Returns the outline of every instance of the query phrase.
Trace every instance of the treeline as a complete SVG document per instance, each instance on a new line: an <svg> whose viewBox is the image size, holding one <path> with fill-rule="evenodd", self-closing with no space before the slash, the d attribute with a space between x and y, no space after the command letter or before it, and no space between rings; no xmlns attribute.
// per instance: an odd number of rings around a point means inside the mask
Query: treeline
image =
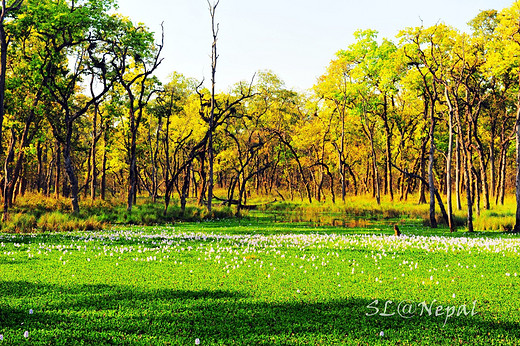
<svg viewBox="0 0 520 346"><path fill-rule="evenodd" d="M112 0L54 1L19 0L5 6L0 24L1 63L0 84L0 159L5 163L1 181L5 219L17 196L29 192L71 197L72 211L79 212L79 198L126 198L128 211L141 193L165 204L165 210L175 196L184 210L188 197L210 207L214 201L237 206L237 212L246 207L250 194L277 196L281 198L339 202L351 194L372 194L378 202L383 194L398 202L417 192L421 203L430 203L430 224L437 226L436 204L451 229L455 229L452 216L453 208L466 208L468 229L472 230L473 213L504 202L504 196L520 186L518 171L520 143L520 3L499 11L483 11L470 22L471 33L463 33L445 24L404 29L395 40L379 39L373 30L355 32L355 43L338 52L323 75L306 95L291 90L271 71L260 72L249 82L239 82L226 93L215 93L214 84L208 89L200 82L174 72L168 81L159 81L153 73L162 61L163 42L155 42L154 35L146 28L112 12ZM218 29L214 33L212 73L218 73L216 46ZM210 4L210 17L214 23L217 4Z"/></svg>

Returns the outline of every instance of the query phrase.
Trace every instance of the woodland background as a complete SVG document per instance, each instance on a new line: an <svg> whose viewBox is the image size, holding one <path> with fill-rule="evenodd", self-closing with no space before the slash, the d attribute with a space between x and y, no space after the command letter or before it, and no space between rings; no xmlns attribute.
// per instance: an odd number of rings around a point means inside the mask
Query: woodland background
<svg viewBox="0 0 520 346"><path fill-rule="evenodd" d="M188 202L204 205L210 211L215 203L236 206L236 213L247 207L251 196L292 200L344 202L349 196L369 194L379 204L383 195L396 203L413 197L420 203L430 203L429 219L431 227L437 226L439 209L450 229L454 230L453 209L465 210L468 230L472 231L474 215L504 201L506 196L515 192L519 201L520 131L520 2L504 9L483 11L470 22L471 32L465 34L443 23L430 27L404 28L393 40L379 38L375 30L356 31L355 43L338 52L311 90L301 94L288 88L273 71L262 71L225 92L216 92L214 81L218 68L216 3L209 4L213 31L211 86L173 71L169 79L160 81L153 73L162 61L163 42L147 28L113 12L113 0L54 1L18 0L4 3L0 24L0 156L4 222L10 218L10 211L24 195L70 199L70 211L80 213L80 200L117 200L130 212L140 196L147 196L167 210L173 198L183 212ZM520 226L520 214L517 210L515 230Z"/></svg>

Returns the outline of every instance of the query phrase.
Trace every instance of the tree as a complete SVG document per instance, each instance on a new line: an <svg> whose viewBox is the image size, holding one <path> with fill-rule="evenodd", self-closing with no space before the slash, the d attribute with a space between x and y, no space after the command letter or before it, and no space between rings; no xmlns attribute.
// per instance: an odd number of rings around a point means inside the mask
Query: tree
<svg viewBox="0 0 520 346"><path fill-rule="evenodd" d="M15 187L21 174L26 156L27 149L37 135L39 129L38 125L42 123L43 115L46 111L52 111L49 106L43 103L43 93L44 89L41 84L35 88L33 82L33 78L38 72L30 68L31 62L24 58L32 56L30 52L24 51L19 53L13 68L17 76L10 81L11 86L9 92L10 98L7 121L11 136L10 143L4 165L5 169L3 193L4 197L3 220L7 219L8 208L12 207Z"/></svg>
<svg viewBox="0 0 520 346"><path fill-rule="evenodd" d="M6 20L8 19L19 10L24 0L14 0L8 5L6 0L2 0L1 5L2 6L0 16L0 152L2 152L2 140L3 138L2 133L5 110L5 95L6 75L7 63L8 47L11 40L8 32L6 29Z"/></svg>
<svg viewBox="0 0 520 346"><path fill-rule="evenodd" d="M213 131L215 119L215 79L218 56L217 51L217 44L219 25L215 23L215 12L220 0L218 0L212 4L209 0L208 3L210 11L213 42L212 40L212 52L211 57L212 61L211 66L211 97L210 112L208 122L209 128L208 151L209 168L207 206L209 212L212 208L214 178L214 158L213 135Z"/></svg>
<svg viewBox="0 0 520 346"><path fill-rule="evenodd" d="M495 64L493 68L495 72L500 74L509 73L516 75L518 84L520 85L520 64L519 60L520 54L520 2L514 2L512 6L500 12L498 18L498 24L496 30L502 41L497 42L496 51L490 53L491 59ZM520 233L520 89L518 89L517 97L515 130L516 140L516 181L515 179L516 190L515 194L516 200L516 218L513 232Z"/></svg>
<svg viewBox="0 0 520 346"><path fill-rule="evenodd" d="M113 52L115 58L112 65L117 76L117 81L127 95L129 140L127 149L129 171L127 201L127 211L131 211L137 192L138 176L136 148L137 144L137 136L146 106L154 94L158 91L157 80L151 77L162 61L161 54L164 43L164 30L162 34L161 43L155 45L153 34L142 26L134 26L128 19L121 19L119 28L110 44L109 51Z"/></svg>
<svg viewBox="0 0 520 346"><path fill-rule="evenodd" d="M318 98L325 100L324 110L334 115L334 127L340 128L337 132L337 138L332 142L336 150L338 159L338 171L340 176L341 192L342 201L345 202L345 198L347 191L347 173L350 168L347 157L348 152L347 147L347 132L348 112L349 108L352 108L356 97L355 91L351 86L353 81L351 76L352 62L349 55L347 55L345 51L341 51L336 54L337 58L331 62L325 74L319 78L318 83L314 86L314 90Z"/></svg>
<svg viewBox="0 0 520 346"><path fill-rule="evenodd" d="M273 135L264 129L264 119L262 119L265 114L264 110L258 111L252 107L249 109L242 104L236 108L236 116L228 117L223 125L223 130L227 137L232 139L232 143L224 150L220 152L218 158L221 165L228 165L231 175L229 186L227 201L228 205L237 204L237 209L236 214L239 215L246 202L247 195L246 191L247 185L253 178L268 169L271 165L270 160L263 155L263 150L268 142L272 140ZM234 201L234 192L238 186L238 199Z"/></svg>
<svg viewBox="0 0 520 346"><path fill-rule="evenodd" d="M414 66L422 81L422 96L424 100L424 113L429 122L428 140L430 144L429 154L428 175L428 182L430 193L430 221L431 227L436 228L437 224L435 216L435 196L434 171L436 146L435 141L435 133L438 119L436 115L441 96L439 87L442 82L442 78L439 74L443 73L442 69L446 63L446 54L452 45L452 34L449 28L443 25L437 25L430 28L415 28L401 34L409 44L404 49L410 65ZM451 166L451 159L448 160Z"/></svg>
<svg viewBox="0 0 520 346"><path fill-rule="evenodd" d="M28 1L24 9L25 13L24 19L20 21L20 26L28 32L34 32L35 39L41 42L42 49L35 64L39 70L39 75L47 97L58 105L60 110L59 114L47 113L47 119L52 128L54 136L61 147L65 168L70 184L72 209L75 214L79 212L78 194L79 190L78 181L72 158L73 135L76 121L86 113L92 105L96 104L112 86L111 56L106 53L105 37L108 28L116 26L118 21L106 14L113 4L111 0L90 1L67 3ZM98 86L89 88L92 94L83 98L77 98L77 90L83 85Z"/></svg>

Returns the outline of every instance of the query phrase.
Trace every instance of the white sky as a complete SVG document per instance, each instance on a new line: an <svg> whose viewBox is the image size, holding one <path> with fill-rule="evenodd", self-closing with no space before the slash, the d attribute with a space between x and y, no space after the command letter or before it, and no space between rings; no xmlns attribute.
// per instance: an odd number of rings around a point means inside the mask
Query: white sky
<svg viewBox="0 0 520 346"><path fill-rule="evenodd" d="M302 91L312 87L318 77L323 73L336 52L353 43L353 33L358 29L373 29L379 31L379 37L393 39L402 28L421 26L421 19L426 27L442 21L463 31L469 31L466 24L482 10L493 9L501 10L512 5L513 0L221 0L217 8L216 19L220 26L218 46L217 89L224 90L242 80L250 81L256 71L269 69L278 75L291 88ZM118 12L129 17L135 22L145 23L160 39L160 23L164 21L165 33L164 61L157 73L161 80L167 81L167 75L174 71L200 80L204 77L208 86L210 81L211 25L207 0L119 0Z"/></svg>

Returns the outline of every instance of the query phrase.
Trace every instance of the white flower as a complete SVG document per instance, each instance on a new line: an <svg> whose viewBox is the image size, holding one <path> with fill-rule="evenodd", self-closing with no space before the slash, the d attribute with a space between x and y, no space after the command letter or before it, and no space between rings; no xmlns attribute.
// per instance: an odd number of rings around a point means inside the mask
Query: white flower
<svg viewBox="0 0 520 346"><path fill-rule="evenodd" d="M24 337L27 338L29 337L29 332L27 331L24 332Z"/></svg>
<svg viewBox="0 0 520 346"><path fill-rule="evenodd" d="M196 337L195 342L196 345L200 345L200 340L201 339L197 338Z"/></svg>
<svg viewBox="0 0 520 346"><path fill-rule="evenodd" d="M33 314L33 309L29 309L29 314Z"/></svg>
<svg viewBox="0 0 520 346"><path fill-rule="evenodd" d="M3 341L3 334L0 334L0 341Z"/></svg>
<svg viewBox="0 0 520 346"><path fill-rule="evenodd" d="M380 337L384 337L384 333L382 330L379 334Z"/></svg>

